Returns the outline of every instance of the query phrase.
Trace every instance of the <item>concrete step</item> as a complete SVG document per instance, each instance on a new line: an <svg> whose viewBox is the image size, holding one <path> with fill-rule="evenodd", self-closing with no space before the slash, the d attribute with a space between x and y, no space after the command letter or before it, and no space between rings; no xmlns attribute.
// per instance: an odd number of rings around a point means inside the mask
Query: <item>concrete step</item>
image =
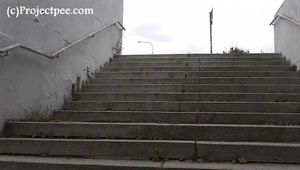
<svg viewBox="0 0 300 170"><path fill-rule="evenodd" d="M150 122L157 123L161 122L170 123L197 123L197 112L170 112L148 111L92 111L88 110L84 111L74 110L57 110L53 112L53 118L57 121L71 121L94 122L147 122L152 123Z"/></svg>
<svg viewBox="0 0 300 170"><path fill-rule="evenodd" d="M300 126L289 126L267 125L244 125L236 124L238 125L222 124L174 124L152 123L99 123L77 122L7 122L5 129L5 137L30 137L34 136L38 138L44 137L53 138L74 138L99 139L103 138L108 139L154 139L177 140L193 140L218 141L248 141L271 142L300 142Z"/></svg>
<svg viewBox="0 0 300 170"><path fill-rule="evenodd" d="M173 78L183 78L187 76L187 72L181 71L149 71L145 72L139 71L135 72L127 71L118 72L114 72L104 71L106 72L102 72L96 73L95 78L112 78L129 77L141 78L146 77L159 77L164 78L162 77Z"/></svg>
<svg viewBox="0 0 300 170"><path fill-rule="evenodd" d="M144 140L124 140L102 139L48 139L26 138L0 138L0 146L6 146L4 147L0 147L0 154L15 154L36 155L59 156L71 156L75 157L78 156L82 157L113 158L120 158L141 159L158 158L161 156L168 158L181 158L179 157L191 158L194 153L195 141L166 141ZM180 150L174 148L181 148Z"/></svg>
<svg viewBox="0 0 300 170"><path fill-rule="evenodd" d="M300 112L300 103L296 102L196 102L188 101L190 102L160 101L110 101L106 102L102 101L101 102L91 101L73 101L66 104L64 108L67 110L81 110L104 111L165 111L172 111L179 112L177 111L190 112L250 112L283 113L288 112L292 113L296 113Z"/></svg>
<svg viewBox="0 0 300 170"><path fill-rule="evenodd" d="M280 170L284 169L291 170L298 170L300 167L300 165L296 164L282 164L276 163L278 164L262 163L249 163L245 164L241 163L214 163L200 163L188 161L168 161L164 164L163 168L166 169L170 168L176 170L182 169L187 170L200 170L198 169L205 170L212 170L216 169L231 170ZM231 161L234 162L240 162L238 161Z"/></svg>
<svg viewBox="0 0 300 170"><path fill-rule="evenodd" d="M270 58L268 57L277 58L282 58L282 55L277 53L252 53L250 54L166 54L144 55L123 55L115 56L115 58L124 58L131 59L135 58L139 59L146 58L182 58L186 57L187 58L192 58L213 57L218 57L223 58L221 57L228 58L226 57L239 58L245 58L249 57L258 58Z"/></svg>
<svg viewBox="0 0 300 170"><path fill-rule="evenodd" d="M96 78L121 78L125 77L134 78L158 77L162 78L166 77L167 78L171 78L198 77L299 77L300 73L300 72L276 71L225 71L227 72L221 71L202 71L188 72L180 71L182 72L168 71L164 71L136 72L123 71L121 72L102 72L96 73Z"/></svg>
<svg viewBox="0 0 300 170"><path fill-rule="evenodd" d="M187 170L249 170L253 169L258 170L280 170L284 169L291 170L296 170L300 169L300 165L294 164L279 164L257 163L240 164L228 163L202 163L187 161L169 161L171 160L153 162L155 161L133 160L111 159L99 159L77 158L51 157L24 156L14 156L2 155L0 158L0 166L2 170L31 170L35 169L50 170L69 170L73 169L80 170L103 170L101 169L110 170L157 170L161 169L174 170L178 170L182 169Z"/></svg>
<svg viewBox="0 0 300 170"><path fill-rule="evenodd" d="M287 60L285 58L273 57L211 57L213 56L207 57L208 56L204 57L178 57L174 58L166 57L162 57L158 58L158 57L153 58L153 57L133 58L122 58L124 57L114 58L110 61L113 62L133 62L131 63L138 62L145 62L143 63L150 62L190 62L209 61L251 61L283 61Z"/></svg>
<svg viewBox="0 0 300 170"><path fill-rule="evenodd" d="M166 67L162 66L146 67L110 67L106 66L101 68L101 71L290 71L290 66L286 65L281 65L277 66L273 65L263 65L259 66L211 66L191 67L182 66L172 67Z"/></svg>
<svg viewBox="0 0 300 170"><path fill-rule="evenodd" d="M86 92L150 92L207 92L221 92L244 93L300 93L300 85L292 85L276 84L278 85L271 84L267 84L263 85L259 84L91 84L84 86L83 91Z"/></svg>
<svg viewBox="0 0 300 170"><path fill-rule="evenodd" d="M143 159L155 158L156 159L202 159L206 161L230 161L243 158L249 162L270 162L293 163L300 163L300 144L296 143L277 143L255 142L223 142L201 141L157 140L125 140L85 139L41 139L19 138L2 138L0 141L0 146L6 146L4 147L0 147L0 154L15 154L38 155L65 156L80 156L120 158Z"/></svg>
<svg viewBox="0 0 300 170"><path fill-rule="evenodd" d="M89 111L67 110L58 110L53 113L54 119L58 121L70 121L103 122L136 122L171 123L189 123L200 124L198 123L207 124L251 124L264 125L268 124L281 125L300 125L300 113L275 113L243 112L172 112L150 111Z"/></svg>
<svg viewBox="0 0 300 170"><path fill-rule="evenodd" d="M18 156L0 155L0 166L1 170L160 170L163 164L162 162L156 162L148 160L149 161L138 160L106 159L95 159L81 158L67 157L69 158L63 157L54 157L22 156ZM219 168L214 168L213 170L222 170ZM174 169L170 167L164 169ZM204 169L200 167L196 169Z"/></svg>
<svg viewBox="0 0 300 170"><path fill-rule="evenodd" d="M145 93L123 92L124 93L109 92L105 93L87 92L74 93L74 99L77 101L156 101L214 101L233 101L256 102L300 102L300 93L165 93L167 92L161 93Z"/></svg>
<svg viewBox="0 0 300 170"><path fill-rule="evenodd" d="M152 78L148 77L146 78L129 78L123 77L125 78L95 78L90 80L89 83L92 84L300 84L300 77L209 77L189 78L158 78L156 77Z"/></svg>
<svg viewBox="0 0 300 170"><path fill-rule="evenodd" d="M130 63L128 62L116 62L106 63L105 67L106 66L111 67L152 67L163 66L167 67L178 66L184 67L183 66L189 67L214 66L251 66L264 65L262 66L269 65L277 65L275 66L282 65L289 65L289 62L287 61L223 61L225 62L219 61L209 61L203 62L205 61L201 61L199 62L143 62L145 63L139 62Z"/></svg>

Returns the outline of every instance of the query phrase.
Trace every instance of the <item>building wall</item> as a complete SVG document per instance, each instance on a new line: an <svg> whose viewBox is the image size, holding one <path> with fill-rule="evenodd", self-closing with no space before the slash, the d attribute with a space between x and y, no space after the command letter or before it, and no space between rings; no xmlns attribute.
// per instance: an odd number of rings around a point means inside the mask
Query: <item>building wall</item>
<svg viewBox="0 0 300 170"><path fill-rule="evenodd" d="M300 66L300 26L292 22L282 18L279 18L274 24L274 28L275 48L275 52L281 53L290 60L292 64L297 64L299 70ZM277 13L280 13L285 15L295 20L300 21L300 1L298 0L286 0L278 11Z"/></svg>
<svg viewBox="0 0 300 170"><path fill-rule="evenodd" d="M4 124L5 120L9 119L22 118L29 114L38 113L45 114L62 107L65 98L70 97L72 86L76 81L78 76L84 81L87 76L87 66L93 72L106 62L114 55L113 49L121 39L122 35L118 27L114 26L106 29L95 35L95 37L84 41L70 48L55 59L47 59L22 49L17 49L10 52L8 56L0 57L0 131ZM66 42L71 42L89 33L116 21L122 22L123 18L123 0L29 0L0 0L0 33L0 49L16 42L21 42L33 48L46 52L51 53L62 47L66 46ZM9 19L6 15L6 10L8 6L16 6L16 5L47 7L51 6L56 7L92 7L94 10L94 15L79 15L59 16L55 17L51 16L21 16Z"/></svg>

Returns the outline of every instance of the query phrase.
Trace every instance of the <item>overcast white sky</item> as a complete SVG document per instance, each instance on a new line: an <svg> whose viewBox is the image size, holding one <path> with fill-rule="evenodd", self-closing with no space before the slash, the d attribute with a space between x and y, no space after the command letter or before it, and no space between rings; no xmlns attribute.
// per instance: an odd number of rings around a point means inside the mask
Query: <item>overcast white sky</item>
<svg viewBox="0 0 300 170"><path fill-rule="evenodd" d="M284 0L124 0L124 26L128 29L124 32L123 47L123 54L144 54L151 53L151 46L147 44L141 44L136 41L148 41L154 44L154 50L156 54L161 53L209 53L209 11L214 8L213 40L214 48L214 53L222 53L223 50L227 50L231 46L236 46L247 49L251 52L273 52L273 27L269 25L272 20L274 15Z"/></svg>

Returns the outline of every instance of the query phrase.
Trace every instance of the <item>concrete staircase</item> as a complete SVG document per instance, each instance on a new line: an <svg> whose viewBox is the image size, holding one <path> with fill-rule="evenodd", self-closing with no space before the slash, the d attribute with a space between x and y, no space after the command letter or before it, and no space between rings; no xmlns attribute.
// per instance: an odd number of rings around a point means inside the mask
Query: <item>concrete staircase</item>
<svg viewBox="0 0 300 170"><path fill-rule="evenodd" d="M300 163L300 81L299 72L292 71L288 62L278 54L248 54L246 55L137 55L117 56L107 63L83 89L83 91L75 94L74 100L66 104L63 110L58 110L53 113L55 121L43 122L10 121L6 124L4 137L0 139L0 169L38 169L38 167L45 169L81 169L221 169L251 169L255 166L260 166L264 169L276 169L276 165L265 164L261 165L250 164L243 166L232 164L188 163L190 161L198 162L281 163ZM299 170L300 166L294 165L290 169L295 168ZM278 169L285 168L281 164Z"/></svg>

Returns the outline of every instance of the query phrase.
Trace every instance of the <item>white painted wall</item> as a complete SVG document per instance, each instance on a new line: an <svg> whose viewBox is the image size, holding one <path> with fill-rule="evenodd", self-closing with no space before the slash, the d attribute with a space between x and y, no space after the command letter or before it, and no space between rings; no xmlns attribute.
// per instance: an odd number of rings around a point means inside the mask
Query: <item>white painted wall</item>
<svg viewBox="0 0 300 170"><path fill-rule="evenodd" d="M72 85L76 80L76 75L81 76L84 80L86 77L86 68L90 67L92 71L96 70L107 61L113 56L113 48L121 39L120 30L116 27L111 27L99 33L93 38L82 42L62 53L60 58L50 60L21 49L13 50L7 57L0 57L0 131L6 119L17 118L21 118L28 114L37 112L44 113L50 113L52 110L62 108L64 97L70 95ZM31 47L50 53L66 45L65 40L71 42L99 28L118 20L122 23L123 17L123 0L24 0L0 0L0 31L16 38L20 41ZM90 7L94 8L94 15L90 16L60 16L56 17L50 16L40 16L36 18L40 22L34 22L35 16L21 16L16 19L8 19L6 15L6 7L15 5L36 6L44 7L48 6L59 7ZM15 40L1 34L0 37L0 49L15 42Z"/></svg>
<svg viewBox="0 0 300 170"><path fill-rule="evenodd" d="M274 24L274 30L275 48L275 52L280 53L282 53L284 57L285 56L290 60L292 64L297 64L299 70L300 66L300 26L292 22L282 18L278 18L278 19ZM300 22L300 1L298 0L286 0L278 11L277 13L279 13L283 14Z"/></svg>

